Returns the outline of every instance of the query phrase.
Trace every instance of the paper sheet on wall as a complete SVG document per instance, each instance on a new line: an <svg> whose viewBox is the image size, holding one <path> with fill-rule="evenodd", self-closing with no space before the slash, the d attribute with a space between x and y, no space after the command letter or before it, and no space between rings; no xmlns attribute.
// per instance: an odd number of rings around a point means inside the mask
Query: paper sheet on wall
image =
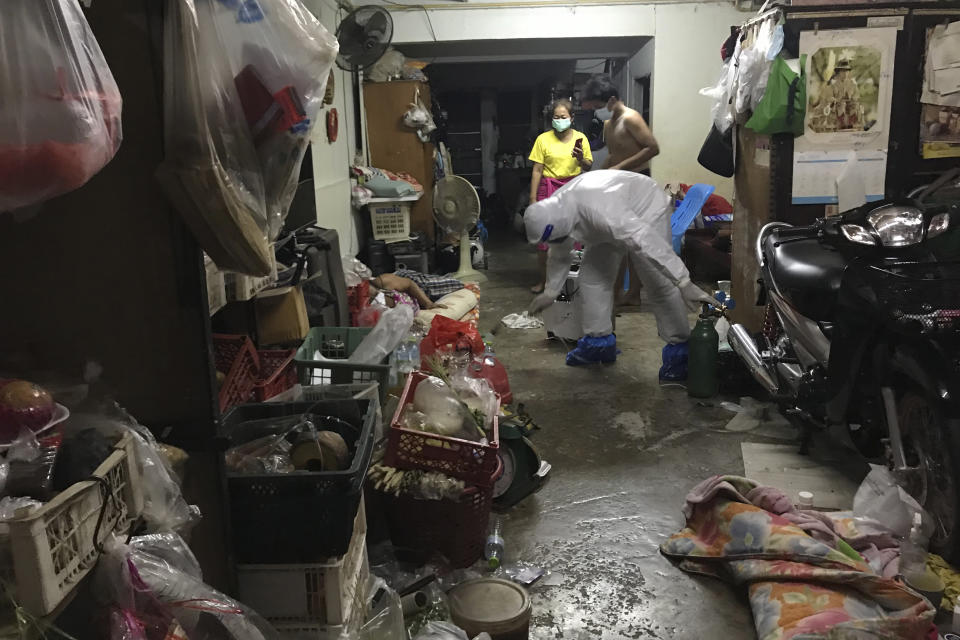
<svg viewBox="0 0 960 640"><path fill-rule="evenodd" d="M921 103L952 107L960 107L960 91L955 89L960 68L960 21L955 21L946 25L942 24L927 30L927 46L925 58L923 91L921 98Z"/></svg>
<svg viewBox="0 0 960 640"><path fill-rule="evenodd" d="M886 151L861 150L856 152L844 151L811 151L794 153L793 166L793 196L792 200L794 204L839 204L837 180L844 172L853 153L862 182L866 201L875 201L884 198L884 191L887 156Z"/></svg>
<svg viewBox="0 0 960 640"><path fill-rule="evenodd" d="M837 180L847 167L852 152L864 185L868 201L883 198L884 190L897 29L893 28L860 28L858 29L807 31L800 34L800 55L807 54L807 100L804 134L795 140L793 191L793 202L797 204L838 203Z"/></svg>

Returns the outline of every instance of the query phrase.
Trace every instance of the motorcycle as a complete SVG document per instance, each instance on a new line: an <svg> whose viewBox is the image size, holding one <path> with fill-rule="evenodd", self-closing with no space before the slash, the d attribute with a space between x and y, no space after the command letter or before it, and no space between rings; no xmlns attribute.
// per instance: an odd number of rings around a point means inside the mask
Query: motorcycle
<svg viewBox="0 0 960 640"><path fill-rule="evenodd" d="M868 460L888 465L901 485L930 513L934 527L930 548L954 562L960 561L960 259L934 250L937 236L955 238L960 230L960 200L935 197L945 189L956 189L957 170L907 199L879 201L800 227L776 221L761 228L754 247L761 270L761 301L768 309L763 329L756 340L742 324L733 324L727 336L731 346L789 419L801 428L801 452L805 452L815 430L821 429Z"/></svg>

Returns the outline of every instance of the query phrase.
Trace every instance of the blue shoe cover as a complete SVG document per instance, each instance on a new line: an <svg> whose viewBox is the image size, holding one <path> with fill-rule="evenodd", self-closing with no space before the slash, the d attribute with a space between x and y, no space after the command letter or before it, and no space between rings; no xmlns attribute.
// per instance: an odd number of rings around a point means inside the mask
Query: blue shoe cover
<svg viewBox="0 0 960 640"><path fill-rule="evenodd" d="M576 366L600 363L614 363L619 352L616 346L616 337L612 334L608 335L599 337L585 336L578 341L577 347L568 353L566 357L566 364L570 366Z"/></svg>
<svg viewBox="0 0 960 640"><path fill-rule="evenodd" d="M662 351L662 366L659 372L659 378L661 381L672 382L683 381L687 379L688 365L688 342L673 344L667 344Z"/></svg>

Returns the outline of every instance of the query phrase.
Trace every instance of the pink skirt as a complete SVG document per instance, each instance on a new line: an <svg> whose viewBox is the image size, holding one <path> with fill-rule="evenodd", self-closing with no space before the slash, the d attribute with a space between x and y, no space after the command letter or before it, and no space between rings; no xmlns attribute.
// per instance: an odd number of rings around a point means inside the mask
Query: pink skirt
<svg viewBox="0 0 960 640"><path fill-rule="evenodd" d="M537 197L538 202L550 197L556 191L576 176L571 176L566 178L558 178L542 177L538 186ZM537 247L539 251L548 251L548 243L538 243Z"/></svg>

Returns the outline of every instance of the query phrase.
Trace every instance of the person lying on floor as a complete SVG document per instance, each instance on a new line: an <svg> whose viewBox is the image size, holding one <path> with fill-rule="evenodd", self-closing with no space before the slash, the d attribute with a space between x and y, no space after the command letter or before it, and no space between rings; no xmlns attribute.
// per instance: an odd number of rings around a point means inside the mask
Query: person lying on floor
<svg viewBox="0 0 960 640"><path fill-rule="evenodd" d="M436 304L413 279L395 274L385 273L369 279L370 289L370 300L375 299L380 293L384 294L386 307L393 307L399 304L408 304L414 307L414 312L424 309L444 308L444 306Z"/></svg>
<svg viewBox="0 0 960 640"><path fill-rule="evenodd" d="M461 290L465 287L462 282L450 276L423 273L407 269L397 269L393 275L402 278L410 279L420 287L432 301L436 301L448 294Z"/></svg>
<svg viewBox="0 0 960 640"><path fill-rule="evenodd" d="M584 335L565 360L568 366L615 361L618 353L612 323L614 284L623 257L628 253L640 269L639 276L656 319L659 335L667 343L662 352L661 380L673 381L686 379L687 343L690 333L686 307L714 301L709 295L690 281L688 270L672 248L666 196L656 182L644 175L619 170L597 170L578 176L546 199L528 206L524 216L527 238L530 243L549 243L547 289L530 304L530 313L538 313L550 306L560 293L569 271L574 242L586 244L578 278Z"/></svg>

